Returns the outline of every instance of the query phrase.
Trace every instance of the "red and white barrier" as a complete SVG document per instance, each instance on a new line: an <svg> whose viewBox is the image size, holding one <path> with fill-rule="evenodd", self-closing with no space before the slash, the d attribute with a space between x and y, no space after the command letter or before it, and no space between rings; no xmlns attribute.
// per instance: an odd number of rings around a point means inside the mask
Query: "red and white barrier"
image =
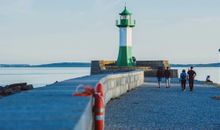
<svg viewBox="0 0 220 130"><path fill-rule="evenodd" d="M98 83L97 87L96 85L95 96L95 104L94 108L95 114L95 130L104 130L104 119L105 115L104 100L104 96L103 85L100 83Z"/></svg>
<svg viewBox="0 0 220 130"><path fill-rule="evenodd" d="M95 130L104 130L104 118L105 114L104 101L104 92L103 85L100 83L99 82L96 86L95 91L94 90L91 86L85 86L79 85L81 86L79 87L84 87L84 91L80 92L78 92L78 88L79 88L78 86L77 89L75 93L73 93L73 96L93 96L95 98L94 113L95 119L94 117L95 121L94 120L95 124Z"/></svg>

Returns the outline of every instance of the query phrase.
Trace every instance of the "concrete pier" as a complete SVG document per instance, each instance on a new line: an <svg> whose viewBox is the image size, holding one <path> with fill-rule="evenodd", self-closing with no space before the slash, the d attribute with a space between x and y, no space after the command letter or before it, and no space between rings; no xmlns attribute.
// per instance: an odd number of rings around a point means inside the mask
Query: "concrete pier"
<svg viewBox="0 0 220 130"><path fill-rule="evenodd" d="M190 93L188 86L186 91L184 93L181 89L180 84L178 79L172 79L172 88L165 88L165 85L163 83L161 88L158 88L157 82L157 78L145 78L145 83L140 87L122 96L116 100L110 101L106 107L106 125L105 130L170 130L220 130L220 99L216 98L220 96L220 89L210 84L205 84L202 82L196 81L194 91Z"/></svg>
<svg viewBox="0 0 220 130"><path fill-rule="evenodd" d="M49 85L45 87L39 88L29 91L20 93L6 97L0 99L0 130L60 130L72 130L77 124L83 114L88 103L91 99L88 97L80 98L82 97L73 97L72 94L75 90L77 85L82 84L88 84L94 86L101 78L106 75L97 75L90 77L85 77L74 79L67 80L59 83Z"/></svg>
<svg viewBox="0 0 220 130"><path fill-rule="evenodd" d="M104 100L106 105L111 99L116 98L129 91L143 84L144 80L144 73L141 71L134 71L130 72L111 74L106 74L89 76L73 79L68 80L32 90L1 98L0 101L0 130L92 130L94 126L93 121L94 123L93 110L94 99L92 96L88 97L80 97L72 96L76 89L79 84L88 85L95 87L97 83L103 84L104 88Z"/></svg>

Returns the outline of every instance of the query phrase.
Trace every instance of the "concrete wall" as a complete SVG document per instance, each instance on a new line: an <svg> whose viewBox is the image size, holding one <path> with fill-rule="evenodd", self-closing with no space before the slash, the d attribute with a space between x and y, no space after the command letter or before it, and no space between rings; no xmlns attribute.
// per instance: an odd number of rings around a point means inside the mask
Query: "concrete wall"
<svg viewBox="0 0 220 130"><path fill-rule="evenodd" d="M106 105L111 99L112 99L120 96L128 91L133 89L143 84L144 82L144 75L143 71L134 71L130 72L122 73L107 75L99 80L99 83L102 83L104 87L104 101ZM84 108L85 110L76 126L75 127L74 129L77 130L92 130L93 128L93 121L92 110L91 112L94 103L94 99L92 97L91 99L88 103L88 105Z"/></svg>
<svg viewBox="0 0 220 130"><path fill-rule="evenodd" d="M144 83L144 75L143 71L135 71L131 72L123 73L119 74L115 74L109 75L101 79L100 82L101 83L103 84L104 88L105 104L106 104L112 99L118 97L123 94L132 89L139 86Z"/></svg>
<svg viewBox="0 0 220 130"><path fill-rule="evenodd" d="M148 66L152 68L153 69L158 69L160 67L164 68L169 67L170 67L168 60L153 60L151 61L137 61L136 64L138 66Z"/></svg>
<svg viewBox="0 0 220 130"><path fill-rule="evenodd" d="M94 99L93 98L89 98L91 99L89 100L87 106L84 107L86 108L81 108L85 110L84 111L81 116L80 120L76 123L74 130L92 130L94 127L94 119L93 114L92 107L94 103Z"/></svg>
<svg viewBox="0 0 220 130"><path fill-rule="evenodd" d="M108 65L115 65L116 63L116 61L107 61L101 60L99 61L92 61L91 64L91 70L90 74L92 75L97 74L101 74L105 73L106 67Z"/></svg>
<svg viewBox="0 0 220 130"><path fill-rule="evenodd" d="M120 72L126 72L136 70L140 70L144 71L144 76L147 77L156 77L156 72L159 67L162 67L164 69L170 66L168 61L167 60L163 60L147 61L138 61L136 62L136 66L128 67L122 67L116 66L116 62L114 61L107 61L102 60L98 61L92 61L91 64L91 75L102 74L106 74ZM178 76L178 70L176 69L170 69L171 74L173 78L177 78Z"/></svg>

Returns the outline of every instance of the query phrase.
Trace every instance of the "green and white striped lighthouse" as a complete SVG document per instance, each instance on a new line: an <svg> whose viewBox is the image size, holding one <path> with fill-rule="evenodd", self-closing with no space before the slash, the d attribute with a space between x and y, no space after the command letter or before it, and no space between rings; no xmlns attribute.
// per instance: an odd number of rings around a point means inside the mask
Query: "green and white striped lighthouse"
<svg viewBox="0 0 220 130"><path fill-rule="evenodd" d="M119 31L120 39L119 44L120 42L119 55L118 53L117 65L120 66L133 66L134 64L132 56L132 29L135 25L135 20L132 20L131 17L132 14L127 10L126 5L124 9L120 14L120 23L117 19L116 24L116 26L119 27Z"/></svg>

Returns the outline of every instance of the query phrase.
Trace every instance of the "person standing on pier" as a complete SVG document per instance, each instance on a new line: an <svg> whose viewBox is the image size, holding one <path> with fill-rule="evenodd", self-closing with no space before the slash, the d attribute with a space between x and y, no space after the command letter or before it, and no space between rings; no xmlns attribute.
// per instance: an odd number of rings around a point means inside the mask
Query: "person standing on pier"
<svg viewBox="0 0 220 130"><path fill-rule="evenodd" d="M171 86L170 83L171 77L171 73L168 66L167 68L166 66L165 72L164 70L164 75L166 84L166 88L169 88Z"/></svg>
<svg viewBox="0 0 220 130"><path fill-rule="evenodd" d="M160 89L160 86L161 80L163 76L163 72L161 67L159 67L156 74L158 81L158 85Z"/></svg>
<svg viewBox="0 0 220 130"><path fill-rule="evenodd" d="M194 79L196 75L196 72L194 71L192 66L191 66L189 71L188 69L187 75L188 73L188 77L189 83L190 91L193 91L194 83Z"/></svg>
<svg viewBox="0 0 220 130"><path fill-rule="evenodd" d="M187 76L186 71L187 70L183 69L181 74L180 75L180 79L181 83L182 91L185 91L186 85Z"/></svg>

